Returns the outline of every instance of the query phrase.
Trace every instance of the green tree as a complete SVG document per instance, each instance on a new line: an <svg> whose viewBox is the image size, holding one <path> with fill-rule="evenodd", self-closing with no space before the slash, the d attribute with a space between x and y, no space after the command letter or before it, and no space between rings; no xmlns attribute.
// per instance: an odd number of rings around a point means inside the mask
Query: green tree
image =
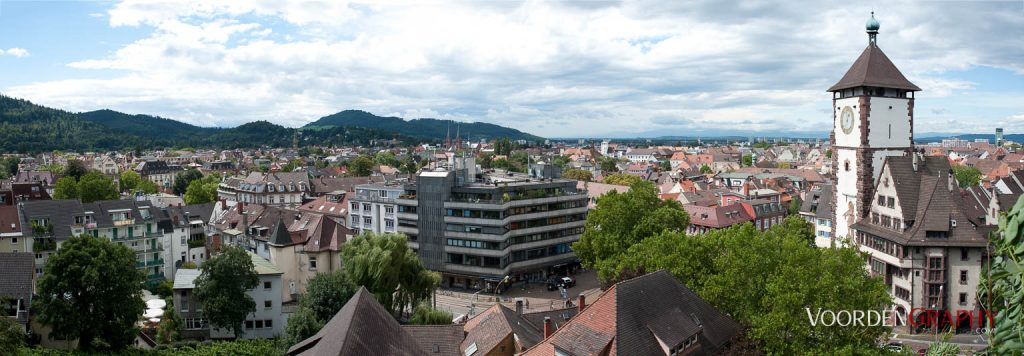
<svg viewBox="0 0 1024 356"><path fill-rule="evenodd" d="M132 344L137 332L135 324L141 316L145 306L142 300L143 283L145 279L143 272L137 269L135 253L127 247L107 240L88 236L77 236L69 239L47 260L43 276L38 283L38 296L33 305L41 322L52 326L52 335L79 340L78 346L80 350L92 350L106 346L114 350L120 350Z"/></svg>
<svg viewBox="0 0 1024 356"><path fill-rule="evenodd" d="M347 275L339 271L328 273L321 273L314 276L308 283L305 295L301 299L298 310L290 317L281 342L286 346L291 346L316 334L344 305L355 293L357 287L347 279Z"/></svg>
<svg viewBox="0 0 1024 356"><path fill-rule="evenodd" d="M212 182L205 182L206 178L198 180L193 180L185 191L184 200L186 204L202 204L217 201L217 189L220 183Z"/></svg>
<svg viewBox="0 0 1024 356"><path fill-rule="evenodd" d="M18 164L20 163L20 159L17 157L6 157L1 159L0 160L0 179L6 179L13 176L17 175L18 171Z"/></svg>
<svg viewBox="0 0 1024 356"><path fill-rule="evenodd" d="M509 160L525 167L529 163L530 159L530 154L526 151L515 151L509 156Z"/></svg>
<svg viewBox="0 0 1024 356"><path fill-rule="evenodd" d="M308 283L305 294L300 303L301 307L310 309L318 321L325 323L331 319L357 291L358 287L349 280L347 275L340 271L326 273L320 273L311 278Z"/></svg>
<svg viewBox="0 0 1024 356"><path fill-rule="evenodd" d="M249 313L255 311L256 302L245 292L258 286L259 279L249 253L239 247L229 246L222 249L220 253L202 264L200 274L195 283L194 297L202 305L205 315L211 326L222 329L233 330L236 336L240 336L244 333L242 325Z"/></svg>
<svg viewBox="0 0 1024 356"><path fill-rule="evenodd" d="M374 160L377 164L381 165L385 165L393 167L398 167L398 161L394 153L390 151L379 151L375 156Z"/></svg>
<svg viewBox="0 0 1024 356"><path fill-rule="evenodd" d="M1024 312L1024 199L1019 199L1009 212L1001 215L998 222L999 230L990 239L992 258L987 262L988 268L983 268L983 276L978 286L978 300L984 305L983 309L993 311L995 315L988 334L991 353L995 355L1017 355L1024 354Z"/></svg>
<svg viewBox="0 0 1024 356"><path fill-rule="evenodd" d="M183 323L182 318L173 304L173 302L168 302L165 309L159 324L156 339L157 342L161 344L169 344L173 342L181 340L181 331Z"/></svg>
<svg viewBox="0 0 1024 356"><path fill-rule="evenodd" d="M832 149L827 149L829 150L826 150L825 154L827 158L832 158L833 153Z"/></svg>
<svg viewBox="0 0 1024 356"><path fill-rule="evenodd" d="M404 173L414 174L418 171L420 167L418 163L412 156L408 156L404 161L401 168Z"/></svg>
<svg viewBox="0 0 1024 356"><path fill-rule="evenodd" d="M798 195L794 195L792 198L788 207L788 212L792 215L796 215L800 213L800 209L802 204L802 200Z"/></svg>
<svg viewBox="0 0 1024 356"><path fill-rule="evenodd" d="M961 165L953 165L952 168L953 173L958 183L961 188L967 188L978 185L982 175L981 171L976 167Z"/></svg>
<svg viewBox="0 0 1024 356"><path fill-rule="evenodd" d="M741 162L741 166L745 167L749 167L753 166L753 155L751 154L746 154L742 156Z"/></svg>
<svg viewBox="0 0 1024 356"><path fill-rule="evenodd" d="M123 192L134 192L139 185L141 181L141 177L137 172L130 170L122 170L119 175L120 190Z"/></svg>
<svg viewBox="0 0 1024 356"><path fill-rule="evenodd" d="M485 169L489 169L492 168L492 163L494 156L493 154L487 153L482 153L479 157L479 162L481 166L481 168Z"/></svg>
<svg viewBox="0 0 1024 356"><path fill-rule="evenodd" d="M620 278L665 268L704 299L749 328L748 337L760 342L766 354L834 354L836 350L847 350L846 354L880 354L876 341L888 332L888 328L880 326L849 327L814 325L808 320L808 307L814 316L819 308L834 310L878 310L892 303L883 279L869 275L864 268L864 254L851 247L819 249L807 242L813 237L802 218L792 216L765 232L759 231L750 223L710 232L701 236L687 236L682 233L666 231L632 246L619 262Z"/></svg>
<svg viewBox="0 0 1024 356"><path fill-rule="evenodd" d="M453 317L451 313L449 312L432 308L429 304L424 302L419 304L410 318L409 323L413 325L448 325L452 324Z"/></svg>
<svg viewBox="0 0 1024 356"><path fill-rule="evenodd" d="M638 176L626 173L617 173L613 174L607 175L604 178L603 183L616 185L620 185L631 186L644 180Z"/></svg>
<svg viewBox="0 0 1024 356"><path fill-rule="evenodd" d="M658 166L661 171L666 172L671 171L671 162L668 160L658 161Z"/></svg>
<svg viewBox="0 0 1024 356"><path fill-rule="evenodd" d="M374 167L374 162L369 158L365 156L360 156L355 158L348 163L349 173L354 176L361 177L369 176L371 174Z"/></svg>
<svg viewBox="0 0 1024 356"><path fill-rule="evenodd" d="M147 179L148 180L141 180L137 187L139 191L143 192L145 194L154 194L159 191L159 187L156 183L152 181Z"/></svg>
<svg viewBox="0 0 1024 356"><path fill-rule="evenodd" d="M700 173L704 174L708 174L713 173L713 171L711 167L705 164L700 167Z"/></svg>
<svg viewBox="0 0 1024 356"><path fill-rule="evenodd" d="M441 279L437 274L424 268L416 253L408 248L406 236L399 234L380 234L364 233L345 244L342 251L342 259L347 277L353 283L367 288L388 311L395 315L430 297Z"/></svg>
<svg viewBox="0 0 1024 356"><path fill-rule="evenodd" d="M178 196L185 194L186 190L193 180L197 180L202 178L203 176L201 172L195 169L189 169L185 171L177 173L175 176L173 186L173 193Z"/></svg>
<svg viewBox="0 0 1024 356"><path fill-rule="evenodd" d="M649 182L638 182L633 184L628 192L622 193L612 191L598 198L597 207L589 212L586 219L585 228L580 240L573 244L572 248L584 266L595 269L602 281L612 282L619 276L618 261L630 247L663 231L685 231L690 219L677 200L663 200L659 198L657 188Z"/></svg>
<svg viewBox="0 0 1024 356"><path fill-rule="evenodd" d="M78 189L82 203L89 203L101 200L109 200L118 199L120 195L117 185L112 179L97 172L93 171L82 176L78 183Z"/></svg>
<svg viewBox="0 0 1024 356"><path fill-rule="evenodd" d="M560 167L564 169L571 161L571 157L559 155L552 158L551 163Z"/></svg>
<svg viewBox="0 0 1024 356"><path fill-rule="evenodd" d="M606 174L618 172L617 163L619 162L615 158L609 157L601 157L599 160L600 169Z"/></svg>
<svg viewBox="0 0 1024 356"><path fill-rule="evenodd" d="M76 180L80 180L82 176L86 175L90 171L81 160L73 159L68 161L63 173L68 176L74 177Z"/></svg>
<svg viewBox="0 0 1024 356"><path fill-rule="evenodd" d="M300 308L289 317L283 334L280 341L282 348L286 349L306 339L315 335L323 327L325 323L318 320L313 311L308 308Z"/></svg>
<svg viewBox="0 0 1024 356"><path fill-rule="evenodd" d="M563 178L590 182L588 181L592 181L593 177L592 172L580 169L569 169L562 174Z"/></svg>
<svg viewBox="0 0 1024 356"><path fill-rule="evenodd" d="M25 343L26 335L22 325L13 318L5 316L0 316L0 354L7 355L17 355L19 350ZM0 303L0 310L6 310L10 306L5 303Z"/></svg>
<svg viewBox="0 0 1024 356"><path fill-rule="evenodd" d="M78 183L74 177L70 176L66 176L57 180L56 185L55 183L53 198L56 199L77 199L81 196L79 194Z"/></svg>

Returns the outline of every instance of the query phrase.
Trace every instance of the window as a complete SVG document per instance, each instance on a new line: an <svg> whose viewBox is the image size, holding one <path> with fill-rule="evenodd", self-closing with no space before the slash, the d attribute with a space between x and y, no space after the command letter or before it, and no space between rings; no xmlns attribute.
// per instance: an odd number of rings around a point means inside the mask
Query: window
<svg viewBox="0 0 1024 356"><path fill-rule="evenodd" d="M961 285L966 285L968 280L968 271L966 270L960 270L960 280L959 280Z"/></svg>
<svg viewBox="0 0 1024 356"><path fill-rule="evenodd" d="M385 213L388 214L393 214L394 212L394 207L392 206L386 206L385 209Z"/></svg>
<svg viewBox="0 0 1024 356"><path fill-rule="evenodd" d="M961 248L961 259L962 261L966 261L969 260L969 250L966 248Z"/></svg>
<svg viewBox="0 0 1024 356"><path fill-rule="evenodd" d="M966 305L967 303L967 293L959 293L959 305Z"/></svg>
<svg viewBox="0 0 1024 356"><path fill-rule="evenodd" d="M245 323L245 328L248 329L253 329L254 327L254 322L251 320L246 320Z"/></svg>
<svg viewBox="0 0 1024 356"><path fill-rule="evenodd" d="M279 196L279 203L285 203L285 197L286 196L283 195Z"/></svg>
<svg viewBox="0 0 1024 356"><path fill-rule="evenodd" d="M13 244L17 244L18 242L18 241L17 237L13 237L11 243Z"/></svg>
<svg viewBox="0 0 1024 356"><path fill-rule="evenodd" d="M389 229L393 229L395 224L394 225L394 220L385 220L385 227Z"/></svg>
<svg viewBox="0 0 1024 356"><path fill-rule="evenodd" d="M264 303L264 308L267 309L271 309L273 305L272 301L270 300L265 300Z"/></svg>
<svg viewBox="0 0 1024 356"><path fill-rule="evenodd" d="M258 329L262 329L264 326L264 320L255 320L255 328Z"/></svg>
<svg viewBox="0 0 1024 356"><path fill-rule="evenodd" d="M271 289L272 287L272 282L270 281L264 281L263 285L264 287L264 289Z"/></svg>
<svg viewBox="0 0 1024 356"><path fill-rule="evenodd" d="M884 206L885 202L885 197L881 195L878 195L878 203L880 206Z"/></svg>
<svg viewBox="0 0 1024 356"><path fill-rule="evenodd" d="M317 261L316 257L310 257L309 262L310 269L311 271L315 271L317 268Z"/></svg>
<svg viewBox="0 0 1024 356"><path fill-rule="evenodd" d="M264 321L264 326L267 328L272 328L272 320L269 319Z"/></svg>

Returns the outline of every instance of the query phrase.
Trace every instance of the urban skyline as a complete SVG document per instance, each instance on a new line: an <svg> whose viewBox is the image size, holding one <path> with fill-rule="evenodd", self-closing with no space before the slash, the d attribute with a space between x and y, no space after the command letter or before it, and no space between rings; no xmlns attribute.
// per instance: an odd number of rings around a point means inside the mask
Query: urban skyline
<svg viewBox="0 0 1024 356"><path fill-rule="evenodd" d="M1 93L73 112L108 108L129 113L157 115L202 126L233 126L260 118L294 128L340 110L355 109L410 119L422 117L495 123L546 137L638 137L664 135L713 135L740 127L745 135L778 131L805 133L827 132L831 126L824 87L841 74L846 62L864 48L863 21L873 9L882 23L879 44L908 77L925 89L917 104L920 133L988 133L977 127L1005 127L1010 134L1024 130L1024 68L1020 67L1022 15L1019 2L914 2L878 5L832 2L816 4L696 4L672 6L641 2L549 2L389 4L194 5L187 2L0 2Z"/></svg>

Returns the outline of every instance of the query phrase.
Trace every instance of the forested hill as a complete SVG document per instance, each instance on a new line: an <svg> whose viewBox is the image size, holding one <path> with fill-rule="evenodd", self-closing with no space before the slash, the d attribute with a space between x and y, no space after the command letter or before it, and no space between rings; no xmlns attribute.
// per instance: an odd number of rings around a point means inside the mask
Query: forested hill
<svg viewBox="0 0 1024 356"><path fill-rule="evenodd" d="M305 125L304 128L315 128L345 126L365 127L383 130L407 136L438 140L443 140L448 134L453 140L457 132L463 140L476 141L480 139L492 139L506 137L514 140L523 139L530 141L539 141L543 138L514 129L487 123L459 123L455 121L426 118L407 120L396 117L382 117L364 111L354 110L346 110L338 113L323 117L316 121Z"/></svg>
<svg viewBox="0 0 1024 356"><path fill-rule="evenodd" d="M411 126L398 124L381 125L373 119L377 117L367 113L363 119L345 123L332 118L350 111L346 111L319 119L333 124L309 125L304 128L294 129L263 121L250 122L233 128L201 127L169 119L146 115L132 115L106 109L81 113L72 113L35 104L26 100L0 95L0 152L34 152L58 150L95 151L190 147L199 148L244 148L264 146L289 147L298 134L299 145L367 145L376 140L398 140L398 145L411 145L423 142L440 142L444 137L444 130L437 135L440 125L447 125L447 121L429 119L413 120ZM463 138L505 137L535 140L540 138L511 129L489 124L462 124ZM466 127L486 128L475 133ZM392 119L403 121L397 118L380 118L388 121ZM431 122L426 127L420 122Z"/></svg>

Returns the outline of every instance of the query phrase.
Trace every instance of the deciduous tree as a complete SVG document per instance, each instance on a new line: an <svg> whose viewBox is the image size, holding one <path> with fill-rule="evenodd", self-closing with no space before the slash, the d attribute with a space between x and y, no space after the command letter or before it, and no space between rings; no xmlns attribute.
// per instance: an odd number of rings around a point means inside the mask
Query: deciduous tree
<svg viewBox="0 0 1024 356"><path fill-rule="evenodd" d="M400 234L379 234L365 233L344 244L342 259L347 277L353 283L367 288L388 311L397 315L429 297L439 284L440 278L437 274L424 268L418 257L407 245L407 237Z"/></svg>
<svg viewBox="0 0 1024 356"><path fill-rule="evenodd" d="M245 292L258 286L259 279L249 253L239 247L229 246L222 249L220 253L202 264L200 274L195 283L194 297L203 306L204 314L211 326L234 331L236 336L240 336L244 333L242 325L248 314L255 310L256 302Z"/></svg>
<svg viewBox="0 0 1024 356"><path fill-rule="evenodd" d="M117 185L112 179L94 171L92 171L81 177L78 183L78 189L80 197L83 203L89 203L100 200L107 200L118 199L119 195L119 191Z"/></svg>
<svg viewBox="0 0 1024 356"><path fill-rule="evenodd" d="M78 344L79 350L93 350L104 344L117 351L131 345L136 335L135 324L141 316L145 306L142 300L144 274L136 268L136 254L127 247L102 239L89 236L77 236L65 241L57 252L50 256L45 266L45 272L38 284L38 296L33 305L40 321L51 326L53 335L79 340Z"/></svg>
<svg viewBox="0 0 1024 356"><path fill-rule="evenodd" d="M637 183L645 181L638 176L626 173L616 173L614 174L609 174L604 177L603 183L617 185L631 186Z"/></svg>
<svg viewBox="0 0 1024 356"><path fill-rule="evenodd" d="M190 169L183 172L180 172L175 175L173 186L173 193L178 196L185 194L186 190L193 180L200 180L203 176L201 172L195 169Z"/></svg>
<svg viewBox="0 0 1024 356"><path fill-rule="evenodd" d="M599 277L606 282L614 281L619 272L618 261L630 247L647 238L665 231L684 231L690 219L677 200L666 201L659 198L657 189L650 182L639 182L633 184L628 192L622 193L612 191L598 198L597 207L589 212L586 221L583 235L572 247L583 265L597 270Z"/></svg>
<svg viewBox="0 0 1024 356"><path fill-rule="evenodd" d="M593 174L589 171L578 169L569 169L562 174L563 178L590 182L593 178Z"/></svg>
<svg viewBox="0 0 1024 356"><path fill-rule="evenodd" d="M122 192L127 192L132 193L138 186L141 181L141 177L137 172L130 170L124 170L120 172L119 177L120 188Z"/></svg>
<svg viewBox="0 0 1024 356"><path fill-rule="evenodd" d="M374 163L371 159L365 156L360 156L355 158L348 163L349 173L354 176L361 177L369 176L373 172Z"/></svg>
<svg viewBox="0 0 1024 356"><path fill-rule="evenodd" d="M66 176L57 180L55 185L53 199L76 199L80 197L78 189L78 183L74 177Z"/></svg>
<svg viewBox="0 0 1024 356"><path fill-rule="evenodd" d="M977 185L980 181L982 173L978 168L964 165L953 165L952 170L956 178L958 183L961 188L968 188Z"/></svg>
<svg viewBox="0 0 1024 356"><path fill-rule="evenodd" d="M413 325L448 325L452 324L453 317L451 313L449 312L432 308L428 303L425 302L418 305L410 318L409 323Z"/></svg>

